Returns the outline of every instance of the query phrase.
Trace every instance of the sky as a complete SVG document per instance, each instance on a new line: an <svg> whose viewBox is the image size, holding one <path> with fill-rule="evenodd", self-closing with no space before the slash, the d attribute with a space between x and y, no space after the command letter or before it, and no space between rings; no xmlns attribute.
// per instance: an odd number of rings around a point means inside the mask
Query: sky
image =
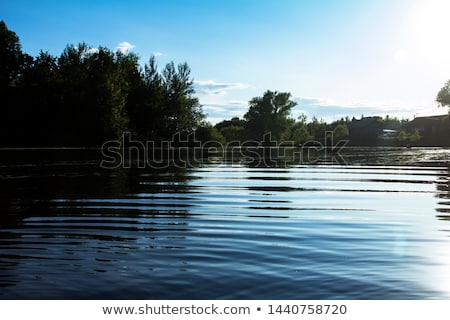
<svg viewBox="0 0 450 320"><path fill-rule="evenodd" d="M448 110L437 106L435 99L438 92L450 78L449 1L445 0L246 0L149 0L29 1L19 0L11 1L1 0L0 5L0 19L19 36L24 52L36 56L41 49L59 57L67 45L85 42L93 47L104 46L114 50L131 51L138 55L142 64L147 63L151 55L155 56L160 68L170 61L177 63L187 62L191 69L197 95L210 122L214 124L225 119L243 116L248 109L248 101L268 90L291 93L297 105L292 111L292 118L304 114L310 119L314 116L325 121L334 121L346 116L359 118L363 116L392 116L411 119L418 116L445 114Z"/></svg>

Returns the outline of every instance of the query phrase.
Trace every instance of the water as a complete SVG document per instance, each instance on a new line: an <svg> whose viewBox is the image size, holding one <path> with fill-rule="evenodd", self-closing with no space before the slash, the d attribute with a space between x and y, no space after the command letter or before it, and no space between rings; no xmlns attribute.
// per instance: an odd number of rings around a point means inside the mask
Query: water
<svg viewBox="0 0 450 320"><path fill-rule="evenodd" d="M142 169L137 168L108 170L100 168L98 154L86 151L0 151L0 298L9 299L450 299L450 182L448 164L450 149L347 149L344 154L347 164L315 165L292 164L286 167L251 167L245 164L218 162L190 168Z"/></svg>

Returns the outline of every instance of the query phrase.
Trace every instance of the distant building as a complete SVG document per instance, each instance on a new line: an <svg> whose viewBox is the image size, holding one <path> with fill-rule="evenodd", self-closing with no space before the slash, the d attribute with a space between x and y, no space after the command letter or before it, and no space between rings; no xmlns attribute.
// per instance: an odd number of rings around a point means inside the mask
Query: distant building
<svg viewBox="0 0 450 320"><path fill-rule="evenodd" d="M411 121L407 126L408 131L413 132L418 132L421 138L420 141L420 145L427 146L450 146L450 117L447 115L439 115L441 116L418 117Z"/></svg>
<svg viewBox="0 0 450 320"><path fill-rule="evenodd" d="M382 132L383 128L382 118L377 116L372 116L374 117L365 117L360 120L354 120L347 124L349 130L372 130Z"/></svg>
<svg viewBox="0 0 450 320"><path fill-rule="evenodd" d="M347 124L349 132L349 136L350 144L357 145L376 145L379 136L383 134L384 125L381 117L373 116L375 117L365 117L360 120L354 120Z"/></svg>
<svg viewBox="0 0 450 320"><path fill-rule="evenodd" d="M432 136L441 134L448 131L449 122L447 121L448 115L441 115L439 116L417 117L408 124L409 131L417 131L422 136Z"/></svg>

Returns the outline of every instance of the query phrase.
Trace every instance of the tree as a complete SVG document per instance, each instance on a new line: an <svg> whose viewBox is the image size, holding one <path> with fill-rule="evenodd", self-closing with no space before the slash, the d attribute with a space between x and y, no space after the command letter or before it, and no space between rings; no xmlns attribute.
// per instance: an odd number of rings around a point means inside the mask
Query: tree
<svg viewBox="0 0 450 320"><path fill-rule="evenodd" d="M189 133L201 126L204 115L198 100L194 95L193 81L190 77L190 69L187 63L179 64L176 68L173 62L168 63L160 73L154 56L152 56L149 61L144 67L144 71L141 75L141 79L131 91L126 108L130 119L130 126L138 138L144 140L165 140L169 139L178 132Z"/></svg>
<svg viewBox="0 0 450 320"><path fill-rule="evenodd" d="M26 132L22 129L26 127L27 113L26 104L24 104L24 93L20 88L20 81L24 71L32 62L32 58L22 52L22 48L18 37L15 32L8 29L4 21L0 21L0 110L1 114L0 121L0 141L5 145L15 145L20 140L25 140Z"/></svg>
<svg viewBox="0 0 450 320"><path fill-rule="evenodd" d="M291 100L291 94L287 92L280 92L267 90L262 97L255 97L249 101L249 111L243 116L247 122L247 130L251 139L260 140L267 133L271 133L272 140L279 141L282 135L288 128L288 118L291 110L297 103Z"/></svg>
<svg viewBox="0 0 450 320"><path fill-rule="evenodd" d="M230 120L225 120L218 123L215 126L223 136L227 142L236 141L241 141L245 140L245 133L246 121L237 117L235 117Z"/></svg>
<svg viewBox="0 0 450 320"><path fill-rule="evenodd" d="M97 51L90 55L87 61L87 65L89 76L87 81L89 101L94 119L89 119L94 125L92 129L93 138L100 144L109 139L118 139L128 127L128 119L125 110L125 105L128 93L128 84L119 65L117 57L112 51L106 48L100 47Z"/></svg>
<svg viewBox="0 0 450 320"><path fill-rule="evenodd" d="M213 143L221 145L225 144L225 139L221 133L217 130L217 128L208 123L203 123L195 132L195 137L196 141L199 141L203 143Z"/></svg>
<svg viewBox="0 0 450 320"><path fill-rule="evenodd" d="M294 120L291 120L292 122L289 129L289 134L285 137L286 141L291 141L297 144L299 143L303 143L312 139L313 138L309 131L308 132L307 123L307 117L305 114L301 114L298 118L299 121L294 122Z"/></svg>
<svg viewBox="0 0 450 320"><path fill-rule="evenodd" d="M20 99L21 111L25 115L20 126L26 134L26 140L29 145L43 146L56 145L58 135L56 131L56 126L61 112L60 103L60 99L57 77L58 70L57 59L53 56L46 52L41 51L31 64L23 71L23 75L21 79L19 91L21 92Z"/></svg>
<svg viewBox="0 0 450 320"><path fill-rule="evenodd" d="M224 128L232 126L240 127L244 128L246 125L246 121L238 117L234 117L230 120L224 120L216 124L215 126L218 130L222 130Z"/></svg>
<svg viewBox="0 0 450 320"><path fill-rule="evenodd" d="M139 64L139 58L133 53L114 52L104 47L94 48L84 43L76 45L68 45L58 59L43 51L34 59L22 52L18 36L7 28L4 22L0 20L0 146L99 146L108 140L120 138L124 131L131 131L134 137L143 140L171 139L176 132L188 134L199 128L204 127L197 133L207 139L222 139L220 133L210 125L205 125L202 108L195 93L190 69L186 62L175 66L173 62L166 65L162 72L158 72L155 57L151 58L149 64L142 69Z"/></svg>
<svg viewBox="0 0 450 320"><path fill-rule="evenodd" d="M233 126L228 126L221 129L220 132L227 142L238 141L243 141L245 138L245 130L243 126L237 126L231 125Z"/></svg>
<svg viewBox="0 0 450 320"><path fill-rule="evenodd" d="M193 85L193 81L190 77L190 69L187 63L179 64L176 69L173 62L167 64L162 72L161 82L164 92L164 100L160 111L160 123L162 123L162 134L164 138L169 138L174 134L182 131L191 132L197 128L205 117L198 99L194 95L195 91Z"/></svg>
<svg viewBox="0 0 450 320"><path fill-rule="evenodd" d="M4 92L7 87L15 85L16 82L23 68L25 63L30 57L22 52L22 48L18 37L16 33L8 29L4 21L0 21L0 91Z"/></svg>
<svg viewBox="0 0 450 320"><path fill-rule="evenodd" d="M348 131L347 125L343 124L339 124L334 128L333 133L333 137L335 140L336 141L348 138L349 134L349 129Z"/></svg>
<svg viewBox="0 0 450 320"><path fill-rule="evenodd" d="M292 141L294 141L296 143L303 143L313 139L312 138L311 134L308 131L306 126L305 125L300 123L300 124L296 126L292 134Z"/></svg>
<svg viewBox="0 0 450 320"><path fill-rule="evenodd" d="M319 121L316 117L313 117L311 122L307 125L309 133L310 133L315 140L320 140L318 141L325 139L325 133L327 129L327 124L322 120Z"/></svg>
<svg viewBox="0 0 450 320"><path fill-rule="evenodd" d="M128 120L125 110L125 106L129 87L120 66L118 57L111 50L102 47L94 49L81 42L78 46L67 46L58 61L59 67L59 78L61 90L61 105L62 111L58 129L61 133L63 145L98 146L107 140L120 138L123 131L127 130Z"/></svg>
<svg viewBox="0 0 450 320"><path fill-rule="evenodd" d="M450 107L450 79L440 90L437 95L436 102L442 107L446 107L444 106Z"/></svg>
<svg viewBox="0 0 450 320"><path fill-rule="evenodd" d="M148 92L143 71L139 64L139 59L137 55L131 52L123 53L119 51L115 51L116 59L120 75L124 85L123 89L126 93L126 99L123 112L128 124L128 130L132 132L135 139L148 140L151 135L152 122L156 120L154 116L148 112L148 106L153 104L147 100L150 100L156 95L151 92Z"/></svg>
<svg viewBox="0 0 450 320"><path fill-rule="evenodd" d="M58 59L58 83L60 99L61 114L58 123L56 124L59 135L59 144L64 146L69 145L76 145L81 146L88 137L91 125L92 118L89 114L87 86L88 74L86 64L86 53L90 48L84 43L80 43L78 46L68 45Z"/></svg>
<svg viewBox="0 0 450 320"><path fill-rule="evenodd" d="M145 64L143 72L138 69L138 61L137 57L133 56L133 61L127 61L129 71L127 71L130 84L130 88L126 106L127 113L130 121L129 126L135 137L143 141L150 140L157 140L162 139L162 135L164 124L162 120L162 115L164 108L164 89L162 83L161 75L159 74L156 62L155 57L151 56L148 64ZM129 54L127 54L128 60L130 60Z"/></svg>
<svg viewBox="0 0 450 320"><path fill-rule="evenodd" d="M412 132L414 133L409 133L403 130L402 130L398 133L397 140L401 142L416 142L420 140L421 138L420 134L416 131Z"/></svg>

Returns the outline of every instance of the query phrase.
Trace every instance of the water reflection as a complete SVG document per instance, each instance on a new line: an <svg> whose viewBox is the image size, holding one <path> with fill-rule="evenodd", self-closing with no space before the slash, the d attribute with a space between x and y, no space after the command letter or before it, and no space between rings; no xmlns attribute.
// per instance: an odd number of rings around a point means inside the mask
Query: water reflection
<svg viewBox="0 0 450 320"><path fill-rule="evenodd" d="M438 203L439 207L435 210L438 212L437 219L449 221L450 219L450 165L447 168L447 175L442 175L437 183L437 196L440 200Z"/></svg>
<svg viewBox="0 0 450 320"><path fill-rule="evenodd" d="M442 235L450 239L450 225L447 224L450 220L450 195L449 191L450 181L450 167L448 164L445 171L442 167L441 173L435 181L436 187L436 195L437 202L435 205L435 210L438 214L436 215L437 223L422 226L424 230L428 228L437 232L429 240L429 244L420 249L428 252L429 261L427 267L419 265L415 267L422 272L422 281L429 283L429 286L435 290L444 293L445 298L450 296L450 274L448 270L450 270L450 241L444 241ZM438 298L438 296L433 296L433 298Z"/></svg>

